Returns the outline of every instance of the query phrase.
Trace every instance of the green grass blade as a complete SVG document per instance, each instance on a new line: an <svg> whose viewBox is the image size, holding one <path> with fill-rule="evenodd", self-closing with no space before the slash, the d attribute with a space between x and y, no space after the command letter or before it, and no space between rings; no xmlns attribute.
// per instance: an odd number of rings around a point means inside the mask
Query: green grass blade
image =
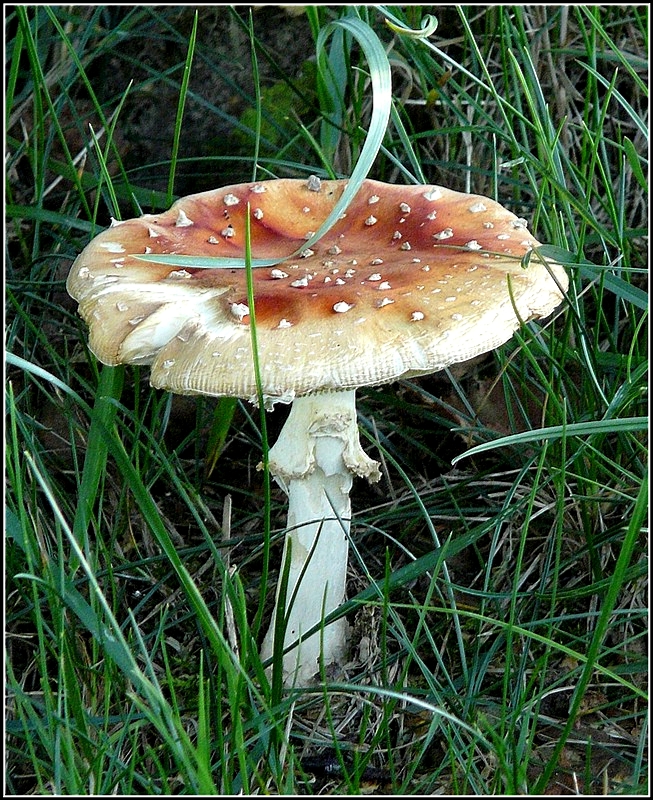
<svg viewBox="0 0 653 800"><path fill-rule="evenodd" d="M174 195L174 189L178 158L181 140L184 112L187 99L192 66L195 50L199 14L197 10L194 16L193 23L188 42L188 48L179 95L170 160L170 170L167 191L167 205L171 205Z"/></svg>
<svg viewBox="0 0 653 800"><path fill-rule="evenodd" d="M456 464L461 460L496 448L574 436L590 436L616 432L635 432L647 430L648 426L648 417L628 417L615 420L611 418L586 422L572 423L562 426L554 426L507 436L478 445L452 459L452 464Z"/></svg>
<svg viewBox="0 0 653 800"><path fill-rule="evenodd" d="M630 564L648 515L648 481L646 477L642 481L633 511L608 589L601 605L601 609L584 662L584 668L575 688L569 710L569 715L542 775L533 788L538 794L547 784L556 767L558 760L573 729L579 714L585 693L591 681L594 670L601 668L599 660L599 653L607 633L617 598L623 587L627 570ZM613 678L621 683L621 678L614 674ZM628 687L632 690L639 691L634 687ZM647 699L646 694L642 693L643 697Z"/></svg>

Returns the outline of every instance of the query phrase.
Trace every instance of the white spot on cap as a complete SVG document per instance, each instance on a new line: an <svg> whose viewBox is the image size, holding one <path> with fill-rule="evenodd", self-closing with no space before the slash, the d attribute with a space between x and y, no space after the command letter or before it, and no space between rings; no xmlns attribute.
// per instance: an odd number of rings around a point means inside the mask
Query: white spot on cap
<svg viewBox="0 0 653 800"><path fill-rule="evenodd" d="M277 326L280 329L292 327L292 323L287 320L288 319L282 318Z"/></svg>
<svg viewBox="0 0 653 800"><path fill-rule="evenodd" d="M513 228L520 229L527 228L528 222L526 219L522 218L518 218L514 220L512 220L511 224Z"/></svg>
<svg viewBox="0 0 653 800"><path fill-rule="evenodd" d="M303 250L299 254L301 258L306 258L310 257L314 255L314 251L309 248L307 248Z"/></svg>
<svg viewBox="0 0 653 800"><path fill-rule="evenodd" d="M340 301L333 306L333 310L338 313L344 313L348 311L353 308L353 304L349 304L343 301Z"/></svg>
<svg viewBox="0 0 653 800"><path fill-rule="evenodd" d="M379 284L378 289L379 290L383 291L388 290L392 288L390 283L388 281L384 281Z"/></svg>
<svg viewBox="0 0 653 800"><path fill-rule="evenodd" d="M395 302L392 298L385 297L384 298L376 302L376 307L381 308L386 306Z"/></svg>
<svg viewBox="0 0 653 800"><path fill-rule="evenodd" d="M264 185L260 184L256 184L251 187L251 191L254 193L263 193L267 191L266 187Z"/></svg>
<svg viewBox="0 0 653 800"><path fill-rule="evenodd" d="M423 265L425 266L421 267L421 271L428 272L431 270L430 265Z"/></svg>
<svg viewBox="0 0 653 800"><path fill-rule="evenodd" d="M368 226L372 226L378 222L377 218L372 215L370 215L365 221L365 225Z"/></svg>
<svg viewBox="0 0 653 800"><path fill-rule="evenodd" d="M445 302L455 302L457 298L454 296L449 296L445 298Z"/></svg>
<svg viewBox="0 0 653 800"><path fill-rule="evenodd" d="M235 236L235 232L234 227L230 225L221 231L221 235L226 238L231 238Z"/></svg>
<svg viewBox="0 0 653 800"><path fill-rule="evenodd" d="M110 227L112 228L117 227L124 224L125 221L118 220L112 217L110 217Z"/></svg>
<svg viewBox="0 0 653 800"><path fill-rule="evenodd" d="M296 288L302 288L308 286L309 282L309 276L305 276L292 282L291 282L290 286Z"/></svg>
<svg viewBox="0 0 653 800"><path fill-rule="evenodd" d="M491 222L487 222L487 221L483 223L483 227L487 229L491 229L494 228L494 224Z"/></svg>
<svg viewBox="0 0 653 800"><path fill-rule="evenodd" d="M110 263L114 264L117 268L120 268L124 266L125 257L120 257L122 258L110 259Z"/></svg>
<svg viewBox="0 0 653 800"><path fill-rule="evenodd" d="M472 213L477 213L482 212L487 210L487 208L483 202L479 201L469 206L469 211Z"/></svg>
<svg viewBox="0 0 653 800"><path fill-rule="evenodd" d="M424 193L423 192L423 197L429 201L434 201L439 199L442 197L442 193L440 189L436 187L432 187Z"/></svg>
<svg viewBox="0 0 653 800"><path fill-rule="evenodd" d="M454 234L452 228L446 228L438 233L433 235L433 239L444 240L453 237Z"/></svg>
<svg viewBox="0 0 653 800"><path fill-rule="evenodd" d="M429 220L435 220L437 216L437 211L435 210L432 211L425 217Z"/></svg>
<svg viewBox="0 0 653 800"><path fill-rule="evenodd" d="M277 268L273 268L270 273L270 277L274 279L282 279L288 277L288 273L285 272Z"/></svg>
<svg viewBox="0 0 653 800"><path fill-rule="evenodd" d="M345 285L346 283L346 281L342 278L338 277L337 279L336 277L335 284L338 285Z"/></svg>
<svg viewBox="0 0 653 800"><path fill-rule="evenodd" d="M503 234L498 234L497 237L498 240L508 240L511 238L509 234L505 233L501 233Z"/></svg>
<svg viewBox="0 0 653 800"><path fill-rule="evenodd" d="M233 303L230 308L231 314L239 320L237 321L242 321L242 319L250 313L249 307L243 303Z"/></svg>
<svg viewBox="0 0 653 800"><path fill-rule="evenodd" d="M367 279L367 280L372 281L380 281L382 276L378 273L372 273Z"/></svg>
<svg viewBox="0 0 653 800"><path fill-rule="evenodd" d="M404 242L400 247L401 250L403 251L407 251L411 250L411 246L409 242Z"/></svg>
<svg viewBox="0 0 653 800"><path fill-rule="evenodd" d="M307 181L307 187L309 191L318 192L321 190L321 182L320 178L314 175L310 175Z"/></svg>
<svg viewBox="0 0 653 800"><path fill-rule="evenodd" d="M401 239L403 237L402 236L401 232L397 231L396 230L393 234L392 239L396 241Z"/></svg>
<svg viewBox="0 0 653 800"><path fill-rule="evenodd" d="M151 227L148 227L148 234L150 238L156 238L160 236L161 234Z"/></svg>
<svg viewBox="0 0 653 800"><path fill-rule="evenodd" d="M482 248L482 246L475 240L471 240L465 244L465 248L469 250L475 251L483 249Z"/></svg>
<svg viewBox="0 0 653 800"><path fill-rule="evenodd" d="M309 213L311 209L307 206L306 206L302 208L303 212L304 213Z"/></svg>
<svg viewBox="0 0 653 800"><path fill-rule="evenodd" d="M355 274L356 270L352 269L348 269L345 273L345 277L348 278L352 278Z"/></svg>
<svg viewBox="0 0 653 800"><path fill-rule="evenodd" d="M188 227L193 225L194 223L186 214L181 207L178 211L177 218L175 222L175 227Z"/></svg>
<svg viewBox="0 0 653 800"><path fill-rule="evenodd" d="M399 205L401 212L407 214L411 212L411 208L407 203L403 202Z"/></svg>
<svg viewBox="0 0 653 800"><path fill-rule="evenodd" d="M170 272L166 277L166 279L173 280L181 280L191 278L191 274L182 268L181 270L175 270Z"/></svg>
<svg viewBox="0 0 653 800"><path fill-rule="evenodd" d="M425 317L424 313L420 311L413 311L411 315L411 321L419 321L424 319Z"/></svg>
<svg viewBox="0 0 653 800"><path fill-rule="evenodd" d="M218 244L220 243L218 239L212 235L208 238L207 242L211 244Z"/></svg>
<svg viewBox="0 0 653 800"><path fill-rule="evenodd" d="M334 245L327 250L327 253L331 255L338 255L342 252L341 248L336 245Z"/></svg>
<svg viewBox="0 0 653 800"><path fill-rule="evenodd" d="M379 265L384 263L383 260L384 259L377 258L375 259L373 259L370 263L370 265L374 266Z"/></svg>
<svg viewBox="0 0 653 800"><path fill-rule="evenodd" d="M233 194L229 193L223 197L223 203L227 206L233 206L239 204L240 199Z"/></svg>
<svg viewBox="0 0 653 800"><path fill-rule="evenodd" d="M90 269L88 267L84 266L78 271L78 277L83 279L87 279L91 277Z"/></svg>
<svg viewBox="0 0 653 800"><path fill-rule="evenodd" d="M380 199L378 195L373 195L368 198L368 204L375 204L379 202Z"/></svg>
<svg viewBox="0 0 653 800"><path fill-rule="evenodd" d="M174 365L175 361L174 359L167 359L163 361L163 368L165 369L169 369Z"/></svg>
<svg viewBox="0 0 653 800"><path fill-rule="evenodd" d="M459 321L463 319L463 315L459 313L455 313L451 315L451 319L455 321Z"/></svg>
<svg viewBox="0 0 653 800"><path fill-rule="evenodd" d="M104 242L100 244L100 248L101 247L109 252L114 253L124 253L125 249L122 244L115 242Z"/></svg>
<svg viewBox="0 0 653 800"><path fill-rule="evenodd" d="M116 303L116 309L120 312L124 312L128 310L128 304L122 301L120 301Z"/></svg>
<svg viewBox="0 0 653 800"><path fill-rule="evenodd" d="M259 220L263 218L264 214L263 210L259 208L255 208L253 212L253 215L255 219Z"/></svg>

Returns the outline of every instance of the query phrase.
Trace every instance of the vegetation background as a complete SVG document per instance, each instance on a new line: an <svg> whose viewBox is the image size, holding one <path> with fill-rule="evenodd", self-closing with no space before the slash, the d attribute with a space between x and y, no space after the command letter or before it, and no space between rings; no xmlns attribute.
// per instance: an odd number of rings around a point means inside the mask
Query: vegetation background
<svg viewBox="0 0 653 800"><path fill-rule="evenodd" d="M6 8L6 652L6 794L647 794L647 426L648 6L199 6L24 6ZM271 610L286 499L254 469L287 413L279 406L267 419L267 436L257 411L242 402L172 396L149 388L146 368L102 368L86 348L86 331L63 284L75 256L111 219L162 210L183 194L266 177L349 176L362 157L371 177L393 182L436 184L493 196L520 216L568 267L571 283L566 303L544 324L530 324L497 352L433 376L359 392L360 425L369 453L384 463L380 486L355 485L348 617L356 633L347 673L310 690L283 692L269 682L257 652ZM392 116L376 159L367 150L377 63L385 56L392 69Z"/></svg>

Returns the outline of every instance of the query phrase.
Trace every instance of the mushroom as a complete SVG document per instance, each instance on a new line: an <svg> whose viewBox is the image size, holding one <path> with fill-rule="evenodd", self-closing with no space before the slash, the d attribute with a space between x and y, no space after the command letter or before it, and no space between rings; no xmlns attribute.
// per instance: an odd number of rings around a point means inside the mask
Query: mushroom
<svg viewBox="0 0 653 800"><path fill-rule="evenodd" d="M290 558L283 665L285 684L308 685L318 671L320 654L325 666L344 661L348 624L341 618L300 641L344 600L351 510L349 495L354 474L378 482L379 465L365 454L359 442L355 404L355 388L427 374L486 352L504 343L523 322L549 315L561 301L568 282L563 267L535 256L523 258L540 243L527 231L526 222L492 200L435 186L400 186L365 180L346 211L316 244L310 242L341 196L347 182L312 179L282 179L235 185L179 199L167 212L116 223L93 239L74 262L66 285L90 329L90 348L104 364L150 364L152 385L179 393L230 396L257 400L245 269L188 266L187 256L244 258L246 213L250 207L252 270L260 380L266 405L293 402L289 417L269 455L269 470L288 495L289 507L284 557ZM266 659L274 652L274 618L261 650ZM174 256L171 263L153 263L156 256Z"/></svg>

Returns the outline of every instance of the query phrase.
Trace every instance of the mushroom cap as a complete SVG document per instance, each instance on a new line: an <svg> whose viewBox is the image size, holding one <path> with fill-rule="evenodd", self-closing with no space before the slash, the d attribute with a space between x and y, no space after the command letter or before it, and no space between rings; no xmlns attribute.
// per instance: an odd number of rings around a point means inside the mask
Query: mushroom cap
<svg viewBox="0 0 653 800"><path fill-rule="evenodd" d="M521 258L539 244L520 219L493 200L433 186L402 186L366 180L336 224L315 244L306 249L307 239L320 228L345 189L346 181L282 179L236 185L181 198L166 212L115 223L93 239L74 262L66 285L69 292L79 303L79 312L90 327L90 348L104 364L150 364L152 385L175 392L255 398L256 390L246 272L243 268L194 268L141 261L133 256L144 254L245 257L245 218L250 204L252 259L280 259L278 264L252 269L257 343L263 395L273 402L319 391L380 384L399 378L427 374L488 351L507 341L522 322L549 315L561 301L569 281L562 266L533 257L525 268Z"/></svg>

